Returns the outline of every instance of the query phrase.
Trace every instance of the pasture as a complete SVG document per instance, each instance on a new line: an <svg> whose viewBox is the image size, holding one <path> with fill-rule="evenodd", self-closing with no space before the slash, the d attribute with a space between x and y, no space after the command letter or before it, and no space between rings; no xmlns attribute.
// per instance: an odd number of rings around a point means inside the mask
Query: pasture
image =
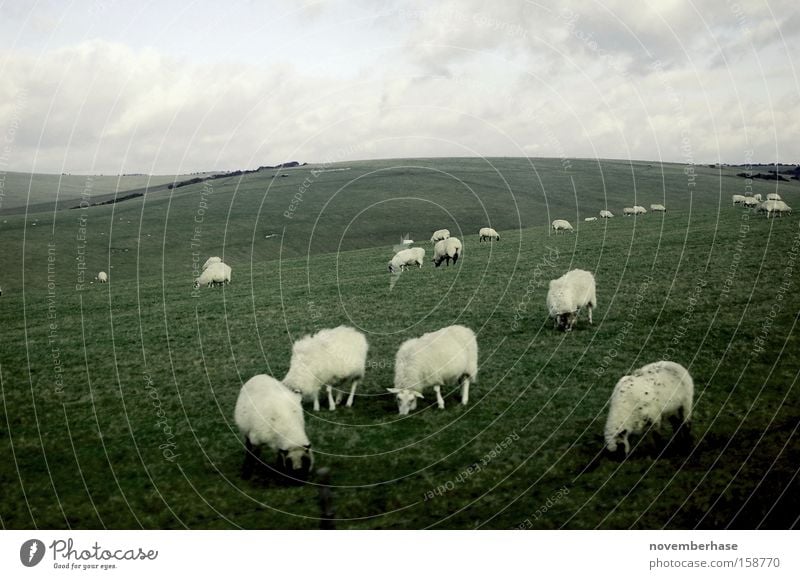
<svg viewBox="0 0 800 579"><path fill-rule="evenodd" d="M1 397L0 523L5 528L318 528L317 486L286 486L264 469L250 481L239 480L244 449L231 417L241 383L258 373L284 377L294 338L344 323L363 330L370 343L366 376L352 408L305 414L317 467L330 467L338 529L490 528L787 528L797 525L800 404L797 394L800 216L769 220L729 202L745 186L737 168L698 167L688 176L684 166L644 162L576 160L567 168L557 159L403 159L302 167L276 179L267 172L220 180L107 206L2 217L0 393ZM593 459L601 452L607 400L619 376L646 363L669 358L687 367L695 380L694 446L687 455L643 441L624 462ZM438 411L431 392L408 417L399 417L391 395L394 355L403 340L458 322L478 334L479 370L468 407L460 407L456 390L448 391L446 410ZM574 267L595 272L598 300L592 327L582 314L575 332L555 333L544 306L548 281ZM425 266L393 278L386 272L393 245L406 233L427 251ZM455 267L432 268L430 233L444 226L465 243L462 258ZM193 272L209 255L219 255L234 268L230 286L192 291ZM800 182L754 182L754 193L779 192L790 205L800 210ZM668 213L622 218L623 205L664 203ZM499 230L501 242L479 244L477 231L485 225ZM569 220L576 232L552 235L549 223L558 217ZM607 207L617 218L583 222ZM109 284L89 283L100 269L110 273Z"/></svg>

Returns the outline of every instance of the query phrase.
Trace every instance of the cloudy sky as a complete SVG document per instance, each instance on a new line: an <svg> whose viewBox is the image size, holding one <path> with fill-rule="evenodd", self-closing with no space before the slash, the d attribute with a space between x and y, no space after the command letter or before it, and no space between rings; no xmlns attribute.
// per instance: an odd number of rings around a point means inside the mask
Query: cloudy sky
<svg viewBox="0 0 800 579"><path fill-rule="evenodd" d="M800 86L793 56L799 54L800 14L794 0L683 1L667 0L574 2L381 0L178 2L0 0L0 170L84 173L176 173L256 167L288 160L327 162L374 158L446 156L524 156L643 159L687 163L800 161Z"/></svg>

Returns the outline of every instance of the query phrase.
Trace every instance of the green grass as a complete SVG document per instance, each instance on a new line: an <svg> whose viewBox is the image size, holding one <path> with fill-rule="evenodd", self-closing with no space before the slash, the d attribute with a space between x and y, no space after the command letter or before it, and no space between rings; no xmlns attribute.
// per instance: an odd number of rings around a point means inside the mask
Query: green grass
<svg viewBox="0 0 800 579"><path fill-rule="evenodd" d="M698 168L697 186L690 196L682 166L614 161L575 161L567 174L556 159L431 159L347 163L348 171L311 174L311 166L275 180L261 174L215 181L211 192L195 185L158 199L137 200L86 210L88 272L110 271L111 283L75 289L79 211L39 215L36 229L12 215L0 229L3 271L0 322L4 327L0 364L2 394L0 523L6 528L317 528L317 488L284 486L263 473L249 482L238 479L244 451L231 419L241 382L258 373L284 376L293 338L344 322L362 328L371 343L366 379L353 408L306 415L318 465L331 468L339 528L510 528L522 525L537 528L788 528L799 516L796 477L798 463L798 264L788 256L800 233L797 216L769 221L729 205L744 184L729 171ZM602 446L605 405L616 380L629 370L666 356L688 367L695 381L694 448L690 454L656 450L646 439L627 462L592 461ZM401 421L385 388L391 385L394 354L404 339L454 323L466 324L478 333L481 369L468 408L458 406L456 392L448 393L446 411L438 411L429 395L419 410ZM599 304L592 327L582 318L572 334L554 333L544 307L547 281L576 266L596 272ZM455 268L424 267L401 275L392 289L386 269L392 245L404 232L421 242L440 226L463 232L464 257ZM223 256L233 267L232 285L191 295L192 253ZM606 206L616 213L635 199L641 204L664 201L670 212L584 224L582 218ZM547 222L565 217L579 228L575 235L549 235ZM501 231L501 243L477 244L477 228L490 224ZM791 206L800 205L799 184L780 183L780 192ZM48 311L48 242L54 247L53 298ZM291 219L283 214L306 178L310 181ZM61 361L63 392L56 387L53 348ZM754 339L767 332L763 353L753 352ZM171 443L178 458L166 460L161 446ZM756 183L757 193L773 191L776 183Z"/></svg>

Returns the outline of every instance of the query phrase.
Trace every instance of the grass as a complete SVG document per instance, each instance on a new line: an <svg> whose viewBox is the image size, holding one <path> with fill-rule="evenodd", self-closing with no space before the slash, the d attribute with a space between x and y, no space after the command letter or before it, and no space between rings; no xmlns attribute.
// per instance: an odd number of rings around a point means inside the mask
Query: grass
<svg viewBox="0 0 800 579"><path fill-rule="evenodd" d="M352 409L306 414L318 466L331 468L338 528L786 528L797 525L798 406L797 271L798 217L769 220L730 206L729 198L744 186L731 169L698 168L697 185L690 195L682 166L614 161L575 161L567 174L556 159L424 159L347 163L348 171L313 174L310 167L276 180L257 174L179 189L170 196L88 209L84 211L89 276L82 291L76 291L80 211L39 214L36 229L13 215L0 228L4 272L0 319L5 329L0 357L1 400L0 521L4 528L317 528L319 512L316 486L287 487L264 472L249 482L238 479L244 450L231 421L240 384L256 373L284 376L293 338L344 322L362 329L371 343L366 379ZM696 385L693 450L688 454L657 447L647 437L626 462L592 461L601 448L607 400L616 380L631 369L667 356L689 368ZM401 421L385 388L391 385L394 353L404 339L456 322L478 332L481 368L467 408L458 406L456 392L448 392L446 411L438 411L430 395L419 410ZM596 272L599 305L591 328L583 316L573 334L554 333L544 307L547 281L576 266ZM464 257L455 268L424 267L401 275L392 288L386 270L392 244L406 231L420 242L441 226L463 233ZM192 254L221 255L233 266L233 282L226 288L191 294ZM665 203L670 212L584 224L581 217L634 204ZM778 189L791 206L800 199L798 183L755 183L757 193ZM556 217L570 219L578 233L551 236L546 224ZM490 224L501 232L501 243L478 244L477 228ZM110 272L111 284L87 284L100 268ZM283 214L306 182L291 219Z"/></svg>

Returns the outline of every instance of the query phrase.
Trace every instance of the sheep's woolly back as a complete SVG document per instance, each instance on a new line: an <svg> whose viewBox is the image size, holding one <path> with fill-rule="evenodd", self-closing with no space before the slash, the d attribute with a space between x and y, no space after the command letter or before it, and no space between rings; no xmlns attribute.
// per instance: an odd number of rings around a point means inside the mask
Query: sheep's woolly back
<svg viewBox="0 0 800 579"><path fill-rule="evenodd" d="M402 389L411 388L420 392L430 386L457 383L464 374L472 381L476 380L478 368L478 347L474 332L468 328L458 325L453 325L404 342L400 347L396 355L394 388Z"/></svg>
<svg viewBox="0 0 800 579"><path fill-rule="evenodd" d="M576 269L568 272L558 279L550 281L546 301L550 317L555 317L559 315L577 311L586 305L597 306L595 280L592 273L584 270Z"/></svg>
<svg viewBox="0 0 800 579"><path fill-rule="evenodd" d="M219 257L215 256L213 257L209 257L206 261L202 267L202 270L206 270L209 266L215 263L219 263L223 260Z"/></svg>
<svg viewBox="0 0 800 579"><path fill-rule="evenodd" d="M313 396L323 384L334 385L348 379L364 376L368 346L365 335L351 327L340 326L333 329L324 329L313 335L306 336L294 343L289 371L283 381L287 387L300 391L306 396Z"/></svg>
<svg viewBox="0 0 800 579"><path fill-rule="evenodd" d="M431 242L436 242L450 237L450 233L448 229L441 229L434 232L431 238Z"/></svg>
<svg viewBox="0 0 800 579"><path fill-rule="evenodd" d="M301 405L300 396L288 389L279 381L267 375L257 375L246 382L242 387L235 407L234 420L242 436L246 437L255 445L266 445L275 450L288 450L310 444L304 428L304 417Z"/></svg>
<svg viewBox="0 0 800 579"><path fill-rule="evenodd" d="M421 247L415 247L398 251L392 259L389 265L395 270L400 269L401 266L412 265L419 263L420 265L424 260L425 249Z"/></svg>
<svg viewBox="0 0 800 579"><path fill-rule="evenodd" d="M612 452L616 449L619 435L624 432L623 439L627 441L627 436L641 434L651 423L656 430L660 425L662 418L676 416L682 409L684 421L688 422L691 418L694 386L692 378L684 367L671 361L660 361L647 365L620 379L617 383L612 393L609 412L604 433L606 444Z"/></svg>

